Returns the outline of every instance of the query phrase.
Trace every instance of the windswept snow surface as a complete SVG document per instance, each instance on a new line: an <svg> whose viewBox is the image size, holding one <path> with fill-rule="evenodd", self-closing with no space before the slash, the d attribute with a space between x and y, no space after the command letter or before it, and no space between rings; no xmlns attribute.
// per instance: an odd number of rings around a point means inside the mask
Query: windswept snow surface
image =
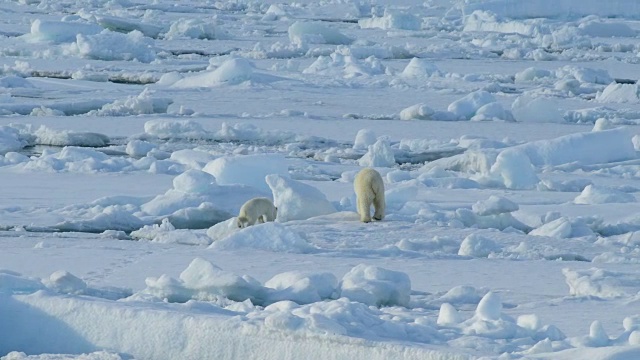
<svg viewBox="0 0 640 360"><path fill-rule="evenodd" d="M549 359L637 360L640 356L640 182L640 89L639 3L629 0L444 0L310 1L99 1L7 0L0 3L0 237L0 360L246 359ZM363 167L374 167L385 179L385 220L361 224L352 180ZM278 208L277 220L239 229L235 218L244 202L255 197L269 197Z"/></svg>

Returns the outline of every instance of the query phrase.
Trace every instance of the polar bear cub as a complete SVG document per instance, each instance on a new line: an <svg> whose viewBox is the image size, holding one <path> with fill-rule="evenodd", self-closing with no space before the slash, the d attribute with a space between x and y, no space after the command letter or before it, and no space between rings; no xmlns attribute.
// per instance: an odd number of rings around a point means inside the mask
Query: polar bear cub
<svg viewBox="0 0 640 360"><path fill-rule="evenodd" d="M253 198L244 203L241 208L237 220L238 228L243 228L260 223L271 222L275 220L277 216L277 209L269 198Z"/></svg>
<svg viewBox="0 0 640 360"><path fill-rule="evenodd" d="M357 198L357 211L360 216L361 221L366 223L371 222L370 208L373 203L375 210L373 217L376 220L383 220L385 213L385 193L383 180L379 172L371 168L363 168L356 176L354 182L354 188Z"/></svg>

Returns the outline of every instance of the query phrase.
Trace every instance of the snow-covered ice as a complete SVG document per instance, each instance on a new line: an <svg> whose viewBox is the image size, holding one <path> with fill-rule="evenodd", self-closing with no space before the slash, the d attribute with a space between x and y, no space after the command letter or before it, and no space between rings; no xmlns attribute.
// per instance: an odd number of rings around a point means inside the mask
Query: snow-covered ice
<svg viewBox="0 0 640 360"><path fill-rule="evenodd" d="M640 217L638 210L640 150L639 30L640 4L626 0L296 1L179 1L127 2L20 0L0 4L0 85L0 356L1 360L244 359L549 359L634 360L640 358ZM352 181L362 167L375 167L384 179L387 208L383 222L360 223ZM277 207L277 220L240 229L236 217L242 204L255 197L269 197Z"/></svg>

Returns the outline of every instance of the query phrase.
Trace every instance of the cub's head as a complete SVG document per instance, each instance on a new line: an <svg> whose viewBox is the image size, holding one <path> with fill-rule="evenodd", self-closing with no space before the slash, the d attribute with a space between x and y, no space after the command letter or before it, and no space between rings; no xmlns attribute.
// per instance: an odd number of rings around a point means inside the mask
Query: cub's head
<svg viewBox="0 0 640 360"><path fill-rule="evenodd" d="M241 229L247 227L248 223L248 219L244 216L239 216L237 219L237 227Z"/></svg>

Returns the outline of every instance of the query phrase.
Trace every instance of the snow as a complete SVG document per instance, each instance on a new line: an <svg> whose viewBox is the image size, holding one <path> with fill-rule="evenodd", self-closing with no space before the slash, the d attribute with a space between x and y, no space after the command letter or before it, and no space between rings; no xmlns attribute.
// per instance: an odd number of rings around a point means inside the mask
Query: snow
<svg viewBox="0 0 640 360"><path fill-rule="evenodd" d="M461 244L457 255L465 256L478 257L488 257L492 252L496 252L500 250L499 246L492 240L475 234L471 234L464 239Z"/></svg>
<svg viewBox="0 0 640 360"><path fill-rule="evenodd" d="M592 204L613 203L636 202L635 197L631 194L626 193L615 189L597 186L591 184L586 186L582 192L574 199L574 203L579 204Z"/></svg>
<svg viewBox="0 0 640 360"><path fill-rule="evenodd" d="M377 135L376 137L375 132L370 129L360 129L357 133L353 145L353 149L358 150L367 150L369 146L374 144L377 140Z"/></svg>
<svg viewBox="0 0 640 360"><path fill-rule="evenodd" d="M224 39L228 37L225 31L214 23L205 21L198 19L188 19L182 18L172 23L168 31L164 34L165 38L170 39L188 38L213 40L218 39Z"/></svg>
<svg viewBox="0 0 640 360"><path fill-rule="evenodd" d="M353 301L361 302L368 305L383 306L399 305L400 306L407 306L409 302L411 289L411 282L407 274L378 267L359 264L343 277L340 283L340 296L346 297Z"/></svg>
<svg viewBox="0 0 640 360"><path fill-rule="evenodd" d="M299 234L288 229L277 223L266 223L248 227L237 233L233 233L214 242L211 246L212 249L222 250L243 249L247 248L275 252L285 252L304 253L313 251L313 247ZM283 219L291 219L287 217Z"/></svg>
<svg viewBox="0 0 640 360"><path fill-rule="evenodd" d="M66 46L64 51L68 54L90 59L111 60L136 60L142 62L149 63L156 59L156 54L152 40L139 31L135 30L127 34L118 33L107 30L104 30L98 34L88 35L80 33L76 35L76 41Z"/></svg>
<svg viewBox="0 0 640 360"><path fill-rule="evenodd" d="M617 103L636 103L640 102L640 98L638 94L638 88L637 84L623 84L611 83L605 88L600 92L596 95L596 100L600 102L608 103L612 102Z"/></svg>
<svg viewBox="0 0 640 360"><path fill-rule="evenodd" d="M637 18L640 14L640 7L625 0L615 0L605 4L596 0L591 0L579 3L569 0L552 1L550 0L537 0L523 4L514 4L507 0L490 0L486 1L466 0L458 5L463 11L468 14L475 10L485 10L494 12L502 16L513 18L534 18L547 17L551 18L566 17L568 13L573 17L579 17L591 15L597 15L603 17L622 17Z"/></svg>
<svg viewBox="0 0 640 360"><path fill-rule="evenodd" d="M338 30L321 24L320 23L296 21L288 27L288 33L289 39L292 43L302 45L311 43L330 44L337 45L346 44L350 44L353 40L342 33Z"/></svg>
<svg viewBox="0 0 640 360"><path fill-rule="evenodd" d="M403 70L401 74L404 77L410 78L415 77L422 77L420 76L428 77L441 74L441 72L436 65L432 62L426 59L419 58L413 57L407 65Z"/></svg>
<svg viewBox="0 0 640 360"><path fill-rule="evenodd" d="M78 22L76 21L51 21L36 19L31 24L30 33L24 36L28 41L37 42L70 43L75 41L78 34L89 35L95 35L101 32L103 29L96 24Z"/></svg>
<svg viewBox="0 0 640 360"><path fill-rule="evenodd" d="M516 121L523 122L563 122L563 117L557 106L556 102L552 99L541 97L532 98L524 95L519 97L513 102L511 110Z"/></svg>
<svg viewBox="0 0 640 360"><path fill-rule="evenodd" d="M153 96L153 92L146 87L138 96L130 96L123 100L115 100L114 102L103 105L100 109L90 111L89 114L99 116L122 116L147 114L166 113L168 107L173 101L168 98L159 98Z"/></svg>
<svg viewBox="0 0 640 360"><path fill-rule="evenodd" d="M506 198L494 195L491 195L488 199L478 202L472 205L472 211L478 215L482 216L513 212L519 209L519 206L515 203Z"/></svg>
<svg viewBox="0 0 640 360"><path fill-rule="evenodd" d="M466 119L471 119L482 106L495 102L495 97L491 94L485 91L478 91L469 94L460 99L453 102L448 106L448 111L452 112L457 118Z"/></svg>
<svg viewBox="0 0 640 360"><path fill-rule="evenodd" d="M270 188L274 199L274 204L278 210L276 220L279 222L285 222L293 220L304 220L313 217L334 213L336 210L334 205L327 199L325 194L313 186L304 183L278 174L271 174L266 176L266 182Z"/></svg>
<svg viewBox="0 0 640 360"><path fill-rule="evenodd" d="M399 116L401 120L412 120L416 119L419 120L430 120L435 113L435 111L431 108L425 104L421 103L419 104L413 105L400 111Z"/></svg>
<svg viewBox="0 0 640 360"><path fill-rule="evenodd" d="M579 133L563 136L549 140L541 140L520 145L504 151L513 151L525 153L533 165L555 165L576 162L583 164L590 164L607 163L628 160L635 158L635 152L631 138L631 134L626 128L616 128L616 129L594 132Z"/></svg>
<svg viewBox="0 0 640 360"><path fill-rule="evenodd" d="M5 359L357 359L635 359L639 357L640 217L637 213L640 108L637 34L640 8L634 1L561 0L361 1L245 1L63 2L23 0L3 3L0 24L0 316L0 358ZM366 224L358 221L353 183L354 176L363 167L375 167L385 180L386 219ZM279 208L276 221L239 229L235 219L242 204L255 197L268 197Z"/></svg>
<svg viewBox="0 0 640 360"><path fill-rule="evenodd" d="M371 19L362 19L358 21L359 26L364 29L373 28L378 28L387 30L391 29L412 30L420 30L421 26L421 19L413 14L390 11L386 8L384 15L379 17L374 15Z"/></svg>
<svg viewBox="0 0 640 360"><path fill-rule="evenodd" d="M383 138L379 138L374 144L368 146L368 150L358 161L359 165L363 167L392 167L395 163L395 157L393 152L387 140Z"/></svg>
<svg viewBox="0 0 640 360"><path fill-rule="evenodd" d="M172 84L173 87L179 88L202 87L206 87L217 86L223 84L228 84L235 85L252 79L253 75L253 67L249 61L243 58L233 58L226 61L214 70L212 71L208 71L202 74L193 75L182 78Z"/></svg>

